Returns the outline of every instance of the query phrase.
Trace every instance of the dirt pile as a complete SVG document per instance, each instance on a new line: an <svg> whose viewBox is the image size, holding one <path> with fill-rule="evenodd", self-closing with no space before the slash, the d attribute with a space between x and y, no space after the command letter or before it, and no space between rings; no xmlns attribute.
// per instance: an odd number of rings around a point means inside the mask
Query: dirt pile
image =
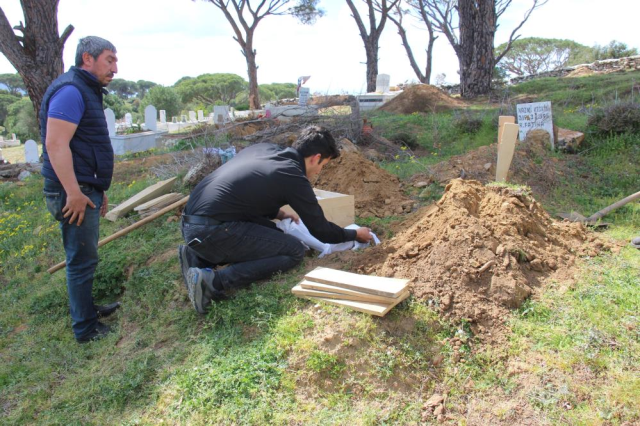
<svg viewBox="0 0 640 426"><path fill-rule="evenodd" d="M469 320L475 332L481 334L499 329L507 310L519 307L527 297L550 278L569 279L576 255L594 255L606 246L581 224L553 221L532 197L520 191L498 186L483 186L480 182L456 179L449 184L442 198L435 204L419 212L420 218L392 239L354 258L354 270L361 273L412 279L412 295L421 299L432 301L444 315L457 320Z"/></svg>
<svg viewBox="0 0 640 426"><path fill-rule="evenodd" d="M463 108L467 105L463 102L450 96L443 91L433 86L424 84L420 84L408 88L378 109L380 110L400 114L411 114L415 112L421 112L428 113L445 111L458 108Z"/></svg>
<svg viewBox="0 0 640 426"><path fill-rule="evenodd" d="M406 197L403 193L399 179L395 176L378 167L375 163L365 158L358 152L343 152L340 157L328 163L323 169L314 186L320 189L345 194L354 195L356 214L361 217L382 217L409 212L413 206L414 202Z"/></svg>

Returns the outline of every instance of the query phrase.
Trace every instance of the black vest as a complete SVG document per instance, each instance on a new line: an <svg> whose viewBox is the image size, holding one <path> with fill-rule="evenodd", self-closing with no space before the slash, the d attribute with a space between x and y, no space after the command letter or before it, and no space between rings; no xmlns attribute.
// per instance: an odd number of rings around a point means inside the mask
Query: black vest
<svg viewBox="0 0 640 426"><path fill-rule="evenodd" d="M73 85L80 91L85 105L85 111L70 142L70 148L72 153L74 170L76 178L79 183L86 183L94 186L100 190L106 191L110 186L113 174L114 154L103 109L103 90L99 82L79 68L73 67L68 71L57 78L49 87L45 93L42 103L40 115L41 138L43 146L43 160L42 175L47 178L59 182L49 158L46 147L46 130L50 98L64 85Z"/></svg>

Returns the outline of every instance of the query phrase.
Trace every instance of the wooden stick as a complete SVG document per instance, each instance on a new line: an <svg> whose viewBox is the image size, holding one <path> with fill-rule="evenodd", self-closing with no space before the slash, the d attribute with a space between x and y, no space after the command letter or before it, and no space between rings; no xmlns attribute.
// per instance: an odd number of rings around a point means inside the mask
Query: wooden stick
<svg viewBox="0 0 640 426"><path fill-rule="evenodd" d="M141 220L99 241L98 248L122 236L127 234L143 225L152 221L168 212L177 208L187 203L189 196L186 196L180 200ZM65 267L67 262L65 261L59 263L47 270L51 274Z"/></svg>
<svg viewBox="0 0 640 426"><path fill-rule="evenodd" d="M597 212L591 216L586 219L586 222L595 222L606 215L611 211L624 205L630 202L640 198L640 191L639 191Z"/></svg>

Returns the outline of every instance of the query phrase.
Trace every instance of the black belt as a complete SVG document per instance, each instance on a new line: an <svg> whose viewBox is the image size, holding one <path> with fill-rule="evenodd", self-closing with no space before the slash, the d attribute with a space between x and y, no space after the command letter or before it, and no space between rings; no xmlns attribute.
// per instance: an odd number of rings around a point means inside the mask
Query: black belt
<svg viewBox="0 0 640 426"><path fill-rule="evenodd" d="M196 225L203 225L216 226L221 224L225 222L222 222L207 216L187 215L182 215L183 221L186 223Z"/></svg>

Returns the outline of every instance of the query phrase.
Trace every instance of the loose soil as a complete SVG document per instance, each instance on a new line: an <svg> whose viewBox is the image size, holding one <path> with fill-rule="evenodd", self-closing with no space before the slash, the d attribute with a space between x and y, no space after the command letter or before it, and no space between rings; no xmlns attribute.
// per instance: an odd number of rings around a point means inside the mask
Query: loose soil
<svg viewBox="0 0 640 426"><path fill-rule="evenodd" d="M404 195L400 181L397 176L391 174L380 168L373 162L365 158L358 152L343 152L340 157L329 162L325 167L315 183L315 187L325 190L354 196L355 200L356 215L362 217L385 217L410 211L415 203Z"/></svg>
<svg viewBox="0 0 640 426"><path fill-rule="evenodd" d="M450 96L443 91L431 85L420 84L408 88L378 109L380 110L400 114L411 114L417 112L429 113L445 111L459 108L463 108L467 105L463 101L454 98Z"/></svg>
<svg viewBox="0 0 640 426"><path fill-rule="evenodd" d="M428 301L438 307L443 315L452 319L469 321L475 334L484 337L501 334L503 320L511 309L517 308L533 293L550 279L569 280L573 277L573 268L576 257L583 255L595 256L601 250L610 248L609 244L601 241L581 224L553 221L538 202L522 190L515 190L500 186L484 186L478 181L455 179L446 187L444 196L435 204L419 211L413 224L388 241L357 256L350 257L355 272L375 275L410 279L414 297Z"/></svg>

